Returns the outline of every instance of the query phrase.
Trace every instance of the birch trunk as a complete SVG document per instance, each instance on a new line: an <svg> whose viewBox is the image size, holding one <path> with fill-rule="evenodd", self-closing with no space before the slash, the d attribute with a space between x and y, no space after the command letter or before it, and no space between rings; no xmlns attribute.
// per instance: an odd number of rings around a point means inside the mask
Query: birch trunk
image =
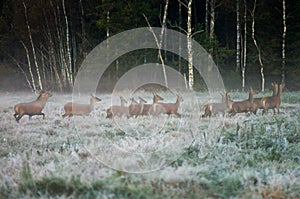
<svg viewBox="0 0 300 199"><path fill-rule="evenodd" d="M282 0L283 16L282 14L283 20L283 25L282 42L282 72L281 76L282 76L281 82L284 86L285 82L285 76L286 60L285 50L286 40L286 34L287 30L286 19L286 7L285 0Z"/></svg>
<svg viewBox="0 0 300 199"><path fill-rule="evenodd" d="M23 41L20 41L25 50L27 59L29 73L31 78L31 82L32 86L30 87L32 87L34 92L37 93L35 82L34 76L32 70L30 58L28 49L24 43Z"/></svg>
<svg viewBox="0 0 300 199"><path fill-rule="evenodd" d="M206 0L205 3L205 32L208 33L209 25L209 20L208 19L210 11L209 10L209 0Z"/></svg>
<svg viewBox="0 0 300 199"><path fill-rule="evenodd" d="M183 38L179 37L179 44L178 49L179 47L178 63L178 71L181 72L182 68L181 58L182 50L181 41L182 43L182 39ZM178 10L179 14L179 27L181 28L182 22L182 13L181 15L182 11L182 6L180 2L179 1L179 6ZM179 30L181 33L181 29Z"/></svg>
<svg viewBox="0 0 300 199"><path fill-rule="evenodd" d="M83 6L82 1L83 0L79 0L80 10L81 14L80 19L81 17L81 32L82 40L82 44L81 51L84 59L87 55L86 48L86 33L85 24L84 15L85 15Z"/></svg>
<svg viewBox="0 0 300 199"><path fill-rule="evenodd" d="M67 57L66 61L68 66L66 68L68 81L69 85L73 85L72 63L71 50L70 34L69 31L69 23L67 13L66 14L65 0L62 0L63 14L64 14L65 22L65 28L66 45Z"/></svg>
<svg viewBox="0 0 300 199"><path fill-rule="evenodd" d="M155 40L158 50L158 55L160 60L161 60L163 67L163 69L165 69L164 65L164 61L162 55L160 47L160 43L150 24L146 16L143 14L144 17L148 25L149 29L149 30L152 34ZM162 71L164 72L165 84L165 86L168 87L167 77L166 75L166 71Z"/></svg>
<svg viewBox="0 0 300 199"><path fill-rule="evenodd" d="M254 2L254 4L253 9L251 13L252 19L252 37L253 41L258 53L258 58L260 66L261 83L261 91L264 92L265 88L265 82L264 71L264 67L261 56L261 52L255 37L255 16L256 4L256 0Z"/></svg>
<svg viewBox="0 0 300 199"><path fill-rule="evenodd" d="M245 89L245 82L246 76L245 71L246 73L247 57L247 2L248 1L244 0L244 37L243 54L243 58L242 75L242 86L244 92Z"/></svg>
<svg viewBox="0 0 300 199"><path fill-rule="evenodd" d="M165 30L166 28L167 11L168 11L169 0L165 0L164 12L162 26L160 35L160 39L158 49L159 52L158 52L160 60L161 60L163 73L165 82L165 85L168 89L168 82L166 72L164 60L161 54L161 48L163 40L164 35L164 33L166 37L166 33L167 34ZM166 41L166 39L164 40ZM166 44L166 42L164 43ZM166 56L165 57L166 59Z"/></svg>
<svg viewBox="0 0 300 199"><path fill-rule="evenodd" d="M215 28L215 0L209 0L211 1L210 4L210 39L213 39L214 38L215 30L214 32Z"/></svg>
<svg viewBox="0 0 300 199"><path fill-rule="evenodd" d="M236 43L236 71L239 71L241 67L241 38L240 21L240 0L237 0L236 3L236 24L237 22L236 27L236 40L237 38Z"/></svg>
<svg viewBox="0 0 300 199"><path fill-rule="evenodd" d="M43 87L40 73L39 66L37 62L36 51L35 53L35 48L32 37L31 30L28 19L27 10L27 8L25 2L23 1L24 10L26 23L27 28L29 36L29 38L32 50L33 57L35 66L38 79L38 84L41 90L43 90Z"/></svg>
<svg viewBox="0 0 300 199"><path fill-rule="evenodd" d="M189 80L189 89L192 90L193 90L194 82L193 64L193 59L192 42L192 26L191 22L192 16L192 0L189 0L188 3L187 7L188 11L187 28L187 40L188 58L188 66L189 76L188 74Z"/></svg>

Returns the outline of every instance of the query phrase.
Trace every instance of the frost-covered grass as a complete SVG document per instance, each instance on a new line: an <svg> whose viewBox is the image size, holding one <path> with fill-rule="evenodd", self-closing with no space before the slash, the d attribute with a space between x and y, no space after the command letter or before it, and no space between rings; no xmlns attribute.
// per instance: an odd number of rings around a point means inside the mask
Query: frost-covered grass
<svg viewBox="0 0 300 199"><path fill-rule="evenodd" d="M49 100L44 110L46 116L45 120L37 116L28 121L28 116L24 116L18 125L13 117L13 107L16 103L36 99L31 93L0 93L0 198L41 197L54 197L63 198L67 197L100 198L227 198L231 197L240 198L300 198L300 93L282 93L282 106L280 114L274 116L270 110L267 116L261 116L261 111L256 115L239 114L231 118L214 117L210 119L202 119L200 107L209 101L219 100L214 97L208 97L206 93L187 93L183 94L184 101L179 110L182 118L162 116L150 118L147 117L106 119L104 110L110 106L110 95L96 95L103 100L97 104L94 112L89 116L62 119L64 103L71 100L71 95L55 93ZM166 101L173 102L177 99L172 93L159 93ZM233 99L247 99L248 93L230 93ZM152 98L151 94L145 93L138 93L150 102Z"/></svg>

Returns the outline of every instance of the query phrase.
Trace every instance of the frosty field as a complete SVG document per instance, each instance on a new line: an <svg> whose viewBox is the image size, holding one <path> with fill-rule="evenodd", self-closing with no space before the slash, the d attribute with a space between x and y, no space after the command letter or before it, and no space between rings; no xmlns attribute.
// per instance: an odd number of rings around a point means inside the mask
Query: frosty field
<svg viewBox="0 0 300 199"><path fill-rule="evenodd" d="M207 93L182 93L183 100L179 110L181 117L171 116L125 118L107 119L105 111L111 104L110 94L96 94L102 101L96 104L95 109L90 116L75 116L71 118L62 118L64 104L72 99L71 94L63 94L53 93L44 110L46 117L44 121L41 116L33 116L30 121L26 115L17 123L13 116L13 106L18 103L31 101L37 98L31 93L0 93L0 198L16 198L41 197L68 198L72 197L95 198L236 198L300 198L300 92L283 92L282 97L281 113L275 116L270 109L268 115L262 115L261 109L257 115L238 114L233 117L224 117L200 118L204 111L200 108L210 100ZM169 93L158 93L169 102L176 102L176 96ZM248 93L230 93L234 100L247 98ZM152 99L151 93L139 93L150 103ZM119 103L116 97L114 104Z"/></svg>

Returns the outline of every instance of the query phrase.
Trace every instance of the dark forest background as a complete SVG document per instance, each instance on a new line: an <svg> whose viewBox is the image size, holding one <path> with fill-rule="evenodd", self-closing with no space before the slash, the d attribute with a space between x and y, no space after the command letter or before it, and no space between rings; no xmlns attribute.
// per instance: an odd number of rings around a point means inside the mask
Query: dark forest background
<svg viewBox="0 0 300 199"><path fill-rule="evenodd" d="M0 91L13 90L35 90L40 89L62 91L70 91L78 70L85 57L91 50L108 37L123 31L139 27L147 27L143 13L147 18L152 26L161 28L166 0L0 0ZM281 82L283 77L288 90L300 90L300 49L300 1L286 0L286 20L285 59L282 55L283 31L283 0L252 0L248 1L238 0L192 0L192 24L193 38L198 42L211 54L221 73L227 90L242 89L242 67L246 65L246 87L252 86L260 90L261 86L260 65L258 57L258 52L251 36L252 11L255 5L255 37L261 53L267 89L270 88L270 82L275 81ZM105 91L110 91L119 77L131 68L145 62L158 62L157 50L145 52L141 50L121 57L109 67L100 83ZM166 27L183 32L187 29L187 1L169 0ZM187 63L176 56L168 53L162 53L166 63L182 73L188 73ZM241 63L237 61L237 24L241 30L240 50L242 55L245 35L244 30L245 23L246 27L247 58L244 65L242 56ZM195 91L204 89L200 76L195 74ZM209 28L213 19L214 24L213 31ZM246 7L246 18L244 18L244 11ZM240 14L238 22L236 13Z"/></svg>

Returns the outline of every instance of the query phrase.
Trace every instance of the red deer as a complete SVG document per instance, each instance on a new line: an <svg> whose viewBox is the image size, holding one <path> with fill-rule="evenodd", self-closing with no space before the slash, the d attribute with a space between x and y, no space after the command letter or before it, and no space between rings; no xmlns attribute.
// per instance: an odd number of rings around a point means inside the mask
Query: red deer
<svg viewBox="0 0 300 199"><path fill-rule="evenodd" d="M35 101L27 103L20 103L14 106L14 108L15 114L13 115L15 118L17 122L25 115L28 115L30 120L33 115L43 115L43 119L45 118L45 114L41 112L45 106L46 102L47 102L48 98L52 96L52 94L48 92L41 91L39 94L38 98Z"/></svg>
<svg viewBox="0 0 300 199"><path fill-rule="evenodd" d="M159 103L153 104L153 106L151 108L150 114L155 115L157 115L163 113L169 115L174 114L180 117L181 116L178 112L178 107L179 109L180 104L183 100L181 96L177 95L177 99L175 103Z"/></svg>
<svg viewBox="0 0 300 199"><path fill-rule="evenodd" d="M81 104L70 102L64 105L65 114L62 115L63 118L67 116L72 117L74 115L89 115L94 109L94 107L95 103L100 101L102 100L98 98L92 95L91 94L90 103L91 104Z"/></svg>
<svg viewBox="0 0 300 199"><path fill-rule="evenodd" d="M147 101L140 97L140 99L139 97L140 101L139 103L133 98L131 98L131 102L129 106L129 116L133 116L138 117L136 116L141 115L142 111L143 113L144 104L148 102Z"/></svg>
<svg viewBox="0 0 300 199"><path fill-rule="evenodd" d="M257 108L258 109L262 109L264 108L262 103L262 99L264 98L254 98L254 104L256 104ZM272 82L271 84L273 88L273 95L271 96L276 96L278 92L278 85L279 84L275 83ZM256 114L256 110L254 113Z"/></svg>
<svg viewBox="0 0 300 199"><path fill-rule="evenodd" d="M222 97L222 102L220 103L213 103L207 104L203 106L204 110L204 115L203 113L202 118L205 117L211 117L212 115L216 115L218 113L222 113L223 115L224 116L227 109L227 93L226 96L223 96L221 93Z"/></svg>
<svg viewBox="0 0 300 199"><path fill-rule="evenodd" d="M237 113L245 113L250 112L254 113L257 109L257 105L253 103L253 96L254 92L252 88L250 88L249 93L249 98L247 100L241 101L236 101L232 102L231 100L227 100L227 107L229 111L230 115L230 116L234 116Z"/></svg>
<svg viewBox="0 0 300 199"><path fill-rule="evenodd" d="M275 109L275 108L277 109L277 113L279 113L279 110L281 102L281 98L280 96L282 91L284 87L284 85L282 84L279 85L279 87L277 83L277 95L269 97L262 98L261 102L263 107L263 114L267 114L268 110L269 109L273 109L273 114L276 114Z"/></svg>
<svg viewBox="0 0 300 199"><path fill-rule="evenodd" d="M129 116L129 109L130 108L126 107L127 102L121 95L120 98L121 106L115 105L112 106L106 110L107 115L106 118L111 118L115 116L120 116L120 117L124 115L127 116Z"/></svg>
<svg viewBox="0 0 300 199"><path fill-rule="evenodd" d="M149 111L153 105L154 104L158 103L159 100L164 100L162 97L155 93L153 93L153 103L151 104L144 104L144 105L141 115L149 115Z"/></svg>

